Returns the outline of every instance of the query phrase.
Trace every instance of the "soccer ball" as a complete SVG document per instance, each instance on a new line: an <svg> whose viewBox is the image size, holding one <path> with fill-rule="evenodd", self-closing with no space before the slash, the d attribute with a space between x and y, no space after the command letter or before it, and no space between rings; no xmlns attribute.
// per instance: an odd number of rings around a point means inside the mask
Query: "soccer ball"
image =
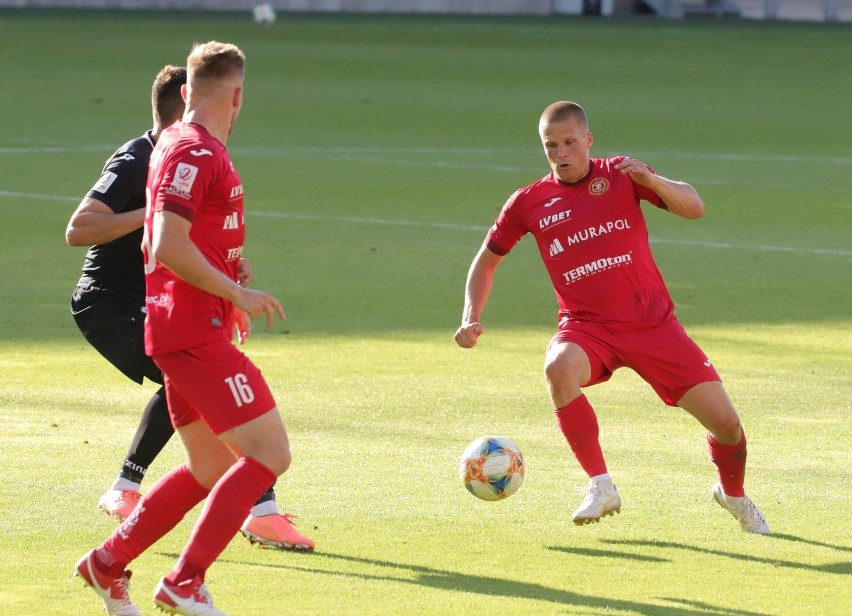
<svg viewBox="0 0 852 616"><path fill-rule="evenodd" d="M259 25L268 26L275 22L276 18L276 13L275 9L271 3L264 3L255 6L253 9L253 16L255 23Z"/></svg>
<svg viewBox="0 0 852 616"><path fill-rule="evenodd" d="M478 438L469 444L462 455L459 468L462 481L469 492L480 499L492 501L504 499L516 492L523 482L525 471L523 456L520 450L510 439L500 436L489 435Z"/></svg>

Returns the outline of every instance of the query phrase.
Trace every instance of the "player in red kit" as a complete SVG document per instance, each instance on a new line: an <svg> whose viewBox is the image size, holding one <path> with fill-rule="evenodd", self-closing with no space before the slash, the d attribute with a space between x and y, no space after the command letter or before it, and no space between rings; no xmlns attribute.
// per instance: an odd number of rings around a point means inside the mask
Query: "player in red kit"
<svg viewBox="0 0 852 616"><path fill-rule="evenodd" d="M607 381L615 369L628 366L646 380L667 405L684 408L706 428L710 457L718 469L719 481L712 489L713 498L736 518L744 531L761 534L771 533L763 516L744 491L746 439L738 416L712 364L677 321L670 296L651 253L646 225L639 203L641 199L688 220L704 216L704 203L692 185L663 178L642 162L625 156L597 159L589 157L593 141L584 109L576 103L562 100L547 107L540 118L539 132L552 172L511 195L473 261L468 274L462 322L454 337L461 348L472 348L485 329L479 320L491 291L496 268L525 233L532 233L557 294L559 327L545 354L545 375L560 428L590 481L587 495L572 517L579 526L621 511L621 498L610 476L599 444L597 416L580 388Z"/></svg>
<svg viewBox="0 0 852 616"><path fill-rule="evenodd" d="M99 352L128 377L141 384L144 378L162 385L162 371L144 351L145 280L141 245L146 201L146 182L151 153L162 131L182 117L185 106L180 87L186 83L186 68L167 65L160 70L153 83L151 96L154 127L142 136L126 143L109 158L98 181L73 213L66 229L67 244L89 246L80 277L71 299L71 309L74 319L84 336ZM149 467L174 433L166 402L165 390L160 386L146 406L118 477L98 501L98 507L108 515L121 521L129 515L141 498L140 487ZM314 543L294 530L292 520L295 516L279 513L272 486L254 505L240 531L253 543L288 550L310 550ZM251 280L249 260L241 259L238 268L240 281L246 286Z"/></svg>
<svg viewBox="0 0 852 616"><path fill-rule="evenodd" d="M143 246L147 290L146 295L145 350L162 370L170 416L187 452L187 461L154 483L131 514L106 541L79 560L76 572L102 596L109 614L134 615L140 613L128 596L129 563L174 527L200 501L207 499L189 540L173 570L159 582L154 593L155 605L172 614L220 615L204 585L205 573L241 526L253 504L291 464L288 435L269 388L257 367L231 343L235 324L243 336L249 331L248 318L266 317L267 328L284 315L280 302L270 294L245 287L247 272L240 269L244 237L243 188L225 146L242 104L245 57L238 47L213 41L195 46L187 61L186 108L183 120L163 132L150 158Z"/></svg>

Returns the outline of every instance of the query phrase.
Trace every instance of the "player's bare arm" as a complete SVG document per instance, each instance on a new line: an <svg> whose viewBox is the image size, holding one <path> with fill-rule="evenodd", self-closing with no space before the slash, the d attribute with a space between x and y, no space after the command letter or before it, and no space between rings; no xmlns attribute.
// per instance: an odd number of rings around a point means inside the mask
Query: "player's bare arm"
<svg viewBox="0 0 852 616"><path fill-rule="evenodd" d="M240 286L248 288L253 278L251 266L249 260L246 258L240 258L238 268L238 276L237 281Z"/></svg>
<svg viewBox="0 0 852 616"><path fill-rule="evenodd" d="M285 314L279 300L266 292L244 288L211 265L189 237L191 222L175 213L165 211L155 213L152 243L153 257L179 277L204 291L231 301L237 308L244 311L253 319L266 314L267 328L271 328L275 315L284 320Z"/></svg>
<svg viewBox="0 0 852 616"><path fill-rule="evenodd" d="M690 219L701 218L704 214L704 204L696 189L688 183L671 180L654 173L643 162L627 157L614 167L625 174L629 174L633 181L652 190L659 195L665 204L668 211L679 216Z"/></svg>
<svg viewBox="0 0 852 616"><path fill-rule="evenodd" d="M483 245L471 264L467 280L465 292L465 301L461 325L456 332L454 338L458 345L463 348L471 348L475 346L479 337L484 331L484 327L480 321L481 315L492 289L495 271L504 257L493 252Z"/></svg>
<svg viewBox="0 0 852 616"><path fill-rule="evenodd" d="M145 209L140 209L120 213L116 213L104 203L91 197L85 197L72 215L67 226L65 234L66 241L69 246L89 246L107 243L132 232L142 227L144 223Z"/></svg>

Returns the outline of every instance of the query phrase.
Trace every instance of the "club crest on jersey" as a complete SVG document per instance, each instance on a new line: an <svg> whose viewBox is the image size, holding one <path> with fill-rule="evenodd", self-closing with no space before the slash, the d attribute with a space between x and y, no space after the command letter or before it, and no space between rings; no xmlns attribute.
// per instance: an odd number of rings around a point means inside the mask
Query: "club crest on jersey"
<svg viewBox="0 0 852 616"><path fill-rule="evenodd" d="M593 195L600 195L604 193L608 190L610 185L608 180L604 178L599 178L592 180L589 186L589 192Z"/></svg>
<svg viewBox="0 0 852 616"><path fill-rule="evenodd" d="M189 195L190 193L198 172L198 167L181 162L176 167L170 188L175 192L185 195Z"/></svg>

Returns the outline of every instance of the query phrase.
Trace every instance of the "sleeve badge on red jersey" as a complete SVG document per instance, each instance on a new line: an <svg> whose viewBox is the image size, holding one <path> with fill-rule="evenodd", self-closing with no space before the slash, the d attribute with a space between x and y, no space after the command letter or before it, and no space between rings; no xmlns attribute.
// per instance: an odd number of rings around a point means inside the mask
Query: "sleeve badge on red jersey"
<svg viewBox="0 0 852 616"><path fill-rule="evenodd" d="M190 193L198 172L198 167L181 162L176 167L174 176L171 183L171 187L177 192L187 195Z"/></svg>

